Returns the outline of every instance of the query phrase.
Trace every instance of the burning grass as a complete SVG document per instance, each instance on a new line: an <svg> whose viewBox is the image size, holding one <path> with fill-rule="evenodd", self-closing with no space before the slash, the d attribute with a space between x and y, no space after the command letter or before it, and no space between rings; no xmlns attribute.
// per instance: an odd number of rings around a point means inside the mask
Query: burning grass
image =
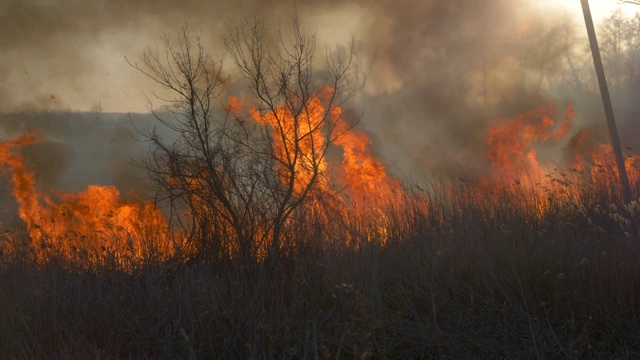
<svg viewBox="0 0 640 360"><path fill-rule="evenodd" d="M0 282L3 292L0 308L3 353L16 358L188 358L191 351L198 358L633 358L639 356L640 275L640 208L638 201L623 205L612 199L606 178L591 184L580 173L556 174L548 181L570 195L556 195L554 189L511 184L492 192L478 191L468 185L406 189L399 201L374 207L350 209L349 216L329 223L310 218L287 230L296 239L271 268L258 264L248 267L231 262L160 257L157 261L134 260L135 266L122 268L118 262L97 261L92 267L59 254L46 262L34 262L33 252L3 253ZM18 223L4 225L4 244L19 241L29 245L29 232Z"/></svg>
<svg viewBox="0 0 640 360"><path fill-rule="evenodd" d="M595 202L584 205L548 201L543 214L529 203L529 191L492 194L459 190L444 196L433 187L429 196L407 196L402 203L373 212L357 211L349 223L298 228L295 233L299 242L270 269L258 265L250 268L215 261L143 262L125 272L113 263L88 268L59 260L35 265L29 258L3 255L0 282L4 293L0 305L3 353L20 358L188 358L189 348L199 358L517 358L632 358L639 355L638 333L640 314L640 264L637 254L640 249L640 208L637 201L623 206L608 203L607 193L584 193ZM339 236L353 238L352 245L338 241ZM181 337L181 328L188 335L189 344Z"/></svg>
<svg viewBox="0 0 640 360"><path fill-rule="evenodd" d="M482 358L631 358L640 356L640 260L640 200L620 204L613 158L606 147L585 145L586 134L580 131L569 143L574 155L569 169L543 170L536 157L536 145L566 138L573 121L571 107L560 126L553 125L554 107L499 121L489 132L487 154L498 176L427 185L403 185L388 176L381 163L368 152L366 135L347 131L335 144L343 149L342 170L346 187L337 200L322 202L322 197L295 211L285 226L277 262L247 262L233 256L213 255L200 245L220 238L199 238L171 228L159 209L151 203L123 202L114 187L91 186L84 191L53 196L40 193L18 150L40 139L30 133L0 145L0 158L5 172L11 175L20 220L2 223L0 287L4 290L0 303L0 352L16 358ZM627 156L630 178L638 197L640 166L637 156ZM324 160L312 166L302 160L294 171L303 173L309 166L322 175L328 167ZM314 148L325 139L308 137L309 159L321 157ZM312 177L300 176L294 190L305 189ZM274 148L276 158L290 156L285 147ZM253 112L253 116L268 124L269 116Z"/></svg>
<svg viewBox="0 0 640 360"><path fill-rule="evenodd" d="M146 261L152 258L165 259L173 255L181 240L179 235L174 234L169 230L164 218L159 209L149 202L138 203L121 201L116 187L92 185L82 192L60 194L55 198L40 193L37 189L34 172L28 171L18 148L40 141L38 134L27 133L13 140L0 144L0 161L4 166L3 171L11 173L14 197L18 205L19 218L24 222L24 227L19 233L6 232L2 250L8 254L30 252L36 263L43 263L55 258L64 258L67 262L82 263L86 266L99 266L110 260L125 266ZM26 232L28 240L23 239Z"/></svg>

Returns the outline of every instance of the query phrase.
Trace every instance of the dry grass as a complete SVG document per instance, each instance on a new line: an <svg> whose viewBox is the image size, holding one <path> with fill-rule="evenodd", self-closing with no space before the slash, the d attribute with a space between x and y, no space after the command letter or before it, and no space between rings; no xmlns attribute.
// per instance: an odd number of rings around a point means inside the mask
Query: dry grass
<svg viewBox="0 0 640 360"><path fill-rule="evenodd" d="M637 203L624 206L615 202L615 193L584 185L569 188L570 201L562 201L541 189L478 193L462 188L444 193L434 187L372 214L353 212L354 221L333 223L322 228L300 227L288 235L297 239L277 264L242 266L231 261L146 261L125 272L107 264L97 267L76 266L62 260L35 265L27 252L3 257L0 275L0 352L10 359L233 359L417 359L508 358L537 359L640 358L640 208ZM338 240L348 234L350 245Z"/></svg>

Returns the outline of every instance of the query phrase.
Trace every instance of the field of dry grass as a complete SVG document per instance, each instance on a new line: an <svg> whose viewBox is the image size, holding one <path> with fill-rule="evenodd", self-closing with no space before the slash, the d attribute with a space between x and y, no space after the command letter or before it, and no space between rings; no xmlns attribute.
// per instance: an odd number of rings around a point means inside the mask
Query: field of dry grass
<svg viewBox="0 0 640 360"><path fill-rule="evenodd" d="M8 359L232 359L461 359L465 358L576 359L601 358L640 358L640 207L637 201L626 205L616 203L614 194L600 186L568 186L565 182L566 194L511 185L509 191L485 192L469 191L463 187L444 192L435 187L420 190L387 208L378 208L374 214L353 212L351 221L335 222L315 231L303 227L295 234L295 244L274 263L247 264L203 258L139 261L124 269L107 261L95 266L78 265L64 258L35 264L30 250L3 254L0 275L0 352ZM21 224L6 224L5 231L14 232ZM350 244L338 240L349 233Z"/></svg>

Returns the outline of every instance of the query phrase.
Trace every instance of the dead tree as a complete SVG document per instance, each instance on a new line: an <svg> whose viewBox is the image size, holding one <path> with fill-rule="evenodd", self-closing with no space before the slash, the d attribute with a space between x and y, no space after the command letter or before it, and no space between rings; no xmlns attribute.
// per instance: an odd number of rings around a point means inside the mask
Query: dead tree
<svg viewBox="0 0 640 360"><path fill-rule="evenodd" d="M133 67L161 86L171 97L157 95L165 106L153 112L159 124L170 130L176 140L168 140L154 129L146 131L143 137L150 143L151 151L139 164L146 169L161 200L166 200L177 214L175 220L186 228L197 252L224 258L240 258L251 263L262 258L276 258L282 246L283 234L295 211L308 206L330 192L325 185L331 182L325 166L326 151L336 138L352 124L338 126L340 115L339 108L359 87L352 86L353 48L342 55L330 51L322 65L323 71L314 72L315 37L303 35L299 22L295 18L290 35L280 34L280 42L269 44L263 22L247 23L225 37L226 48L249 87L255 106L249 114L237 109L229 109L223 95L230 80L222 74L222 64L213 60L204 48L198 36L183 28L176 41L165 36L161 51L148 48L137 62L129 62Z"/></svg>
<svg viewBox="0 0 640 360"><path fill-rule="evenodd" d="M270 45L264 24L259 21L248 23L232 32L225 38L225 45L235 64L242 74L256 102L254 117L267 117L262 120L267 126L263 135L269 139L268 157L274 164L279 184L271 183L265 189L271 211L267 222L270 237L269 254L277 254L280 247L284 228L296 210L310 203L317 204L317 200L329 192L330 175L326 171L326 153L337 137L354 125L354 120L347 124L341 117L341 107L362 85L355 76L353 63L354 57L353 41L350 48L342 52L327 52L323 63L318 64L315 57L316 47L316 36L307 36L303 32L298 18L294 16L290 33L278 33L278 42ZM323 66L323 71L313 72L316 65Z"/></svg>

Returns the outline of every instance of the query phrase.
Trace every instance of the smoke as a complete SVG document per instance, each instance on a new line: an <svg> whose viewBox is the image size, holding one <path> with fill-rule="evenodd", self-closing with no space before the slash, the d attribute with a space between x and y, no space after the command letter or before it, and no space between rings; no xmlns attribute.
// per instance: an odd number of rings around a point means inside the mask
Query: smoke
<svg viewBox="0 0 640 360"><path fill-rule="evenodd" d="M146 174L133 163L133 159L141 155L146 145L136 140L134 127L144 129L152 122L152 116L145 114L113 114L66 112L31 112L17 114L0 114L0 137L2 141L13 138L28 131L35 132L40 140L32 145L21 147L20 151L27 165L27 169L35 172L35 179L39 189L46 193L78 191L90 184L113 185L119 189L123 198L137 198L150 196L144 181ZM0 204L11 204L11 187L8 176L0 176L0 187L6 190L0 198Z"/></svg>
<svg viewBox="0 0 640 360"><path fill-rule="evenodd" d="M394 86L372 94L367 107L378 107L371 117L372 127L383 145L382 153L390 153L400 169L428 176L434 173L447 176L458 172L477 173L484 166L487 126L498 117L513 116L534 107L548 104L553 98L537 84L540 80L537 69L542 66L546 72L564 54L557 49L562 38L552 38L553 33L570 22L568 13L546 13L523 15L527 10L527 3L502 0L480 1L442 1L416 2L410 6L399 7L391 2L385 5L385 12L390 18L386 27L376 37L381 53L376 67L393 71ZM544 53L537 57L527 51L540 47L538 43L544 43L541 49Z"/></svg>
<svg viewBox="0 0 640 360"><path fill-rule="evenodd" d="M397 175L472 172L483 164L487 126L496 118L510 116L557 100L562 108L570 93L565 86L570 79L558 78L556 70L566 59L566 54L574 49L575 24L569 15L555 8L540 8L535 1L491 0L482 1L460 0L346 0L283 1L269 0L181 1L159 0L4 0L0 5L0 113L11 114L32 112L100 109L119 112L145 110L144 91L150 83L126 64L124 56L134 59L147 46L157 44L159 35L175 33L187 22L191 29L201 31L206 45L214 56L224 57L222 37L228 29L254 17L264 18L272 29L286 26L295 8L307 29L318 33L320 55L323 46L340 45L355 37L370 74L359 104L364 110L363 128L372 136L375 149ZM123 164L129 150L139 149L123 138L127 132L113 125L106 136L112 136L104 152L121 183L132 182ZM46 128L71 143L81 130L91 134L94 129L105 129L95 122L80 130L60 122L54 126L33 120L36 127ZM3 118L0 127L9 133L16 124Z"/></svg>
<svg viewBox="0 0 640 360"><path fill-rule="evenodd" d="M5 0L0 7L0 88L3 93L0 112L13 112L20 110L37 98L45 98L53 94L62 94L75 110L96 102L98 94L111 96L124 91L139 98L144 85L130 82L142 77L130 76L134 71L125 67L124 55L134 58L145 47L156 42L159 35L175 32L187 22L192 29L201 30L213 55L224 56L221 38L228 26L233 27L244 20L259 17L266 19L271 28L284 27L293 12L298 12L309 29L318 32L319 39L327 45L340 44L354 36L368 52L377 54L369 90L373 92L391 91L414 86L439 86L427 100L426 105L440 107L451 97L459 95L464 85L454 79L465 76L468 71L480 65L480 55L487 57L504 36L516 28L514 2L509 0L492 0L480 2L462 0L398 1L382 0L375 1L355 0L280 1L270 0L219 1L197 0L182 2L165 0L159 1L96 0L87 2L70 0ZM117 107L106 99L102 99L106 109ZM122 88L126 85L138 85L134 89Z"/></svg>

